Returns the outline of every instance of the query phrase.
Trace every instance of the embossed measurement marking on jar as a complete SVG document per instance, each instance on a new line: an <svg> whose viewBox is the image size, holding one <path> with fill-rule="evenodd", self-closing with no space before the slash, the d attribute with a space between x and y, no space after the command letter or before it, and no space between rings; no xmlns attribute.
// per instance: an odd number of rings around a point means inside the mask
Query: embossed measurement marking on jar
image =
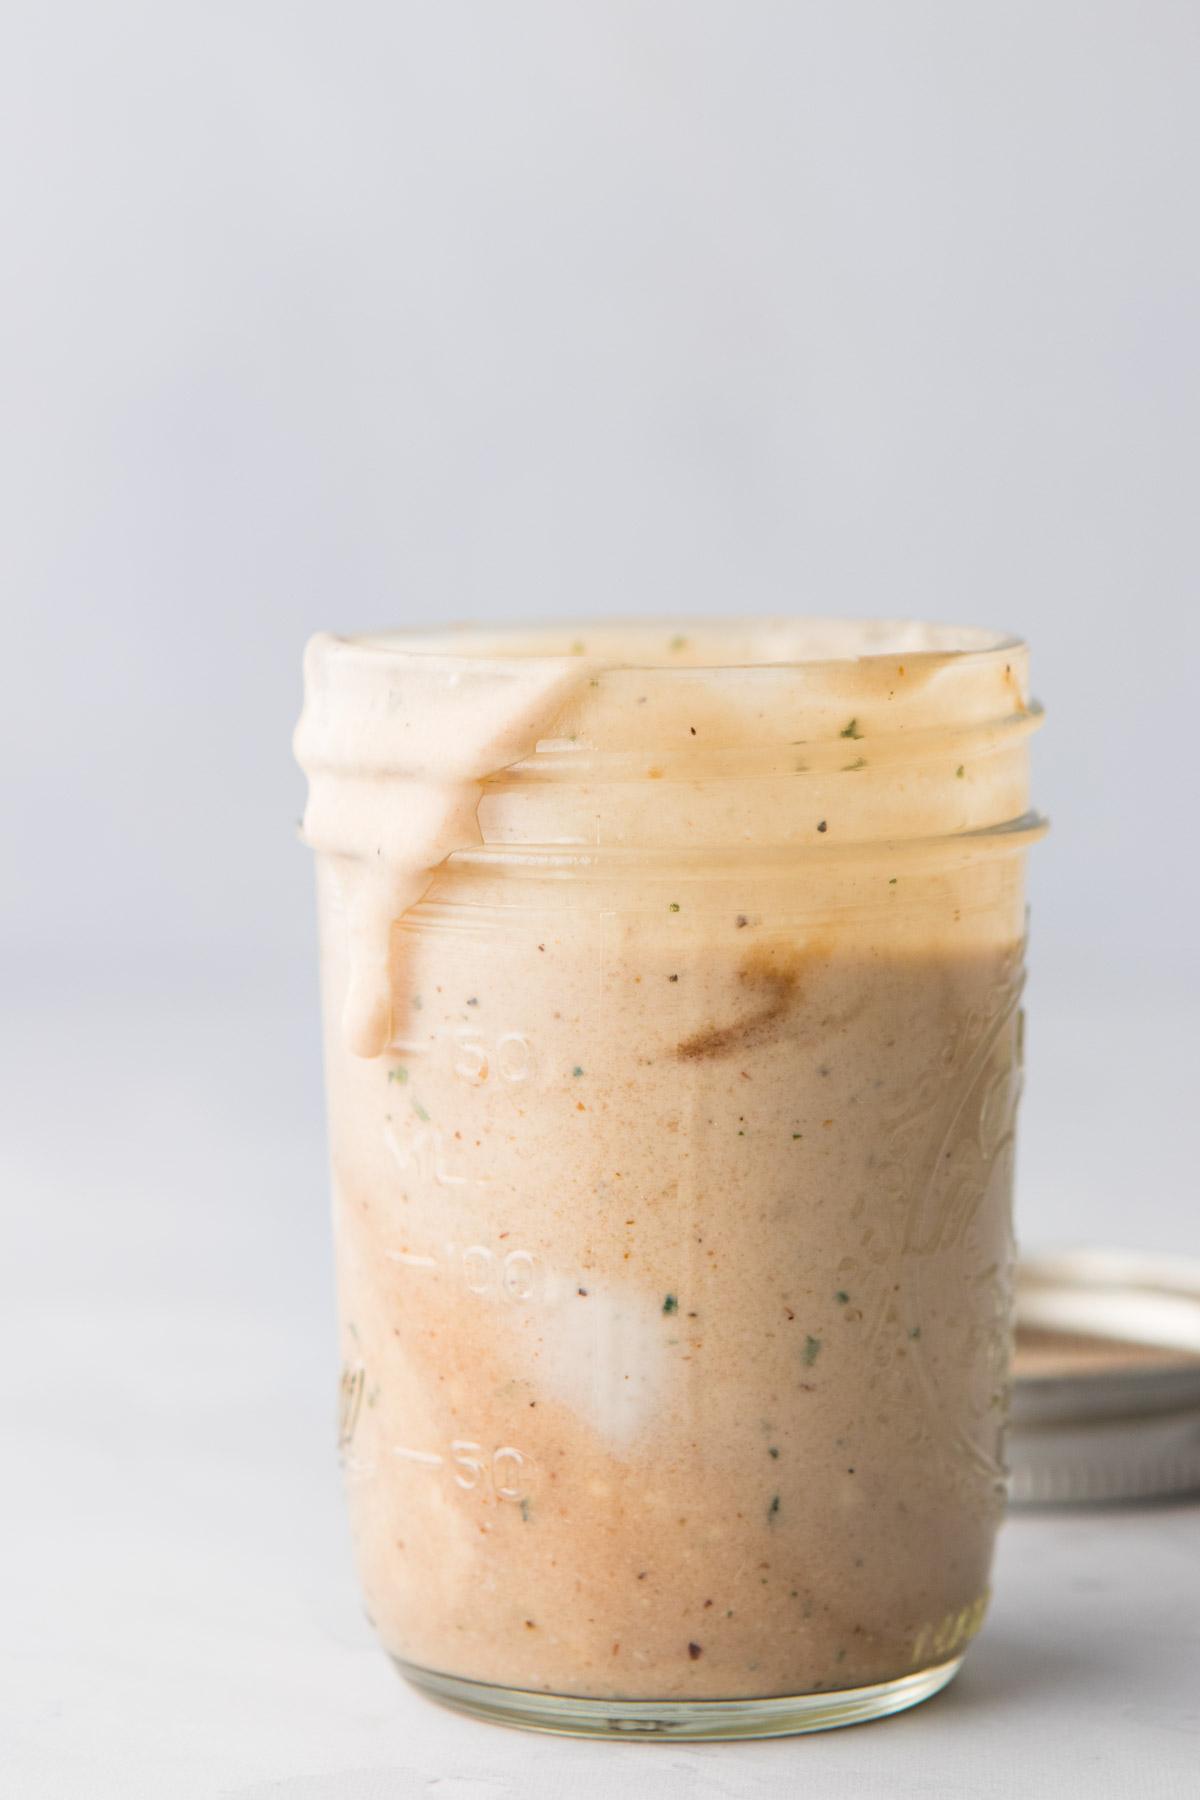
<svg viewBox="0 0 1200 1800"><path fill-rule="evenodd" d="M439 1453L427 1452L401 1446L392 1446L392 1455L401 1460L423 1466L436 1467L441 1465L444 1459Z"/></svg>
<svg viewBox="0 0 1200 1800"><path fill-rule="evenodd" d="M521 1083L533 1077L536 1067L533 1049L529 1038L521 1032L506 1031L491 1039L478 1027L472 1024L464 1024L439 1035L452 1046L454 1074L470 1085L481 1086L492 1076L509 1085Z"/></svg>
<svg viewBox="0 0 1200 1800"><path fill-rule="evenodd" d="M482 1298L499 1298L519 1302L530 1301L540 1296L536 1260L532 1253L521 1249L512 1249L502 1253L482 1244L461 1245L449 1240L444 1243L441 1256L402 1249L384 1250L385 1259L406 1268L435 1272L446 1270L461 1278L468 1292Z"/></svg>
<svg viewBox="0 0 1200 1800"><path fill-rule="evenodd" d="M514 1445L501 1445L489 1450L477 1440L453 1439L445 1453L398 1445L391 1446L391 1455L398 1460L415 1466L435 1469L449 1465L456 1485L465 1491L490 1491L497 1499L518 1504L529 1498L528 1485L530 1459Z"/></svg>
<svg viewBox="0 0 1200 1800"><path fill-rule="evenodd" d="M465 1186L472 1180L478 1185L488 1185L488 1177L472 1177L452 1171L447 1164L444 1136L436 1126L423 1122L403 1136L391 1121L386 1121L383 1129L384 1141L401 1174L443 1186L456 1187Z"/></svg>
<svg viewBox="0 0 1200 1800"><path fill-rule="evenodd" d="M962 1650L980 1628L990 1599L990 1591L986 1591L961 1611L950 1613L938 1621L925 1624L918 1632L914 1641L913 1656L916 1661L932 1656L942 1661Z"/></svg>

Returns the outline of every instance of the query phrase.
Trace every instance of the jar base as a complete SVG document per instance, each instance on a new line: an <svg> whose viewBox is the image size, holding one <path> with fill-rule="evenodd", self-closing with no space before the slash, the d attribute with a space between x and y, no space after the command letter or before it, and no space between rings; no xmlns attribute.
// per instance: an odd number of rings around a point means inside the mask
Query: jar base
<svg viewBox="0 0 1200 1800"><path fill-rule="evenodd" d="M493 1722L560 1735L587 1737L665 1738L677 1741L761 1738L817 1732L875 1720L917 1705L946 1687L961 1665L961 1656L905 1676L868 1686L803 1695L725 1700L609 1700L536 1692L472 1681L393 1660L410 1684L432 1699L464 1713Z"/></svg>

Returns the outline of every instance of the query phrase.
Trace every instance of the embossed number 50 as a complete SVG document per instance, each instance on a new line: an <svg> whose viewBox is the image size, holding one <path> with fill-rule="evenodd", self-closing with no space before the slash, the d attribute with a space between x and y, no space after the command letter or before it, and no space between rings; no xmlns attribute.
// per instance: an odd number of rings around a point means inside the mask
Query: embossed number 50
<svg viewBox="0 0 1200 1800"><path fill-rule="evenodd" d="M511 1084L527 1080L533 1071L533 1053L529 1040L519 1032L503 1033L495 1042L490 1054L485 1040L476 1026L463 1024L454 1029L457 1053L454 1063L455 1073L473 1085L480 1085L486 1081L493 1066L500 1079Z"/></svg>

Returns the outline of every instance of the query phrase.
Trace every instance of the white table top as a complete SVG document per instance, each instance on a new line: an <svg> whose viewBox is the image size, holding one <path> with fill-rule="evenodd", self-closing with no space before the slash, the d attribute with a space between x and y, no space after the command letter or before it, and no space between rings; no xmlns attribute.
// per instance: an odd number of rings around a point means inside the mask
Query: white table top
<svg viewBox="0 0 1200 1800"><path fill-rule="evenodd" d="M16 1117L0 1170L13 1213L4 1315L8 1522L0 1629L0 1791L23 1800L188 1800L227 1795L242 1800L532 1800L569 1795L751 1800L803 1791L830 1800L1089 1796L1190 1797L1200 1791L1200 1506L1015 1516L1002 1533L992 1616L958 1680L941 1698L889 1722L798 1740L705 1746L561 1741L459 1719L410 1693L376 1647L357 1604L331 1441L334 1384L321 1105L312 1000L248 985L71 995L72 1019L18 1010L1 1072ZM1081 1199L1036 1107L1029 1119L1045 1237L1064 1237ZM1156 1211L1147 1199L1135 1241L1183 1249L1179 1205ZM1045 1018L1037 1079L1082 1033L1078 1018ZM1184 1019L1159 1021L1152 1039L1169 1060ZM1101 1226L1122 1216L1116 1189L1091 1196ZM1062 1090L1054 1116L1069 1119L1087 1097Z"/></svg>

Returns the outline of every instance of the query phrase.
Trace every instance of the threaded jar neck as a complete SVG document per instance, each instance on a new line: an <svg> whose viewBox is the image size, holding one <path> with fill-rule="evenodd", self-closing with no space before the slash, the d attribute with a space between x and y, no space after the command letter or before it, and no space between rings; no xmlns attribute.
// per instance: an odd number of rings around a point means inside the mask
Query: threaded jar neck
<svg viewBox="0 0 1200 1800"><path fill-rule="evenodd" d="M697 872L758 862L826 870L808 889L841 906L854 860L899 851L952 861L987 849L1016 850L1041 828L1028 811L1028 735L1041 716L1028 697L1027 650L1019 640L977 630L917 624L803 619L572 627L559 631L455 632L312 640L306 653L304 706L295 751L311 782L303 835L330 865L348 935L351 969L345 1005L346 1039L361 1056L377 1056L392 1030L391 933L440 876L469 866L482 876L635 876L656 864L692 862Z"/></svg>
<svg viewBox="0 0 1200 1800"><path fill-rule="evenodd" d="M348 855L434 866L456 851L488 846L612 849L786 847L836 853L852 846L993 831L1018 824L1029 810L1027 740L1042 715L1028 695L1028 651L1020 640L982 631L906 623L798 620L729 624L569 627L560 633L467 631L312 642L297 753L313 783L306 832L313 845Z"/></svg>

